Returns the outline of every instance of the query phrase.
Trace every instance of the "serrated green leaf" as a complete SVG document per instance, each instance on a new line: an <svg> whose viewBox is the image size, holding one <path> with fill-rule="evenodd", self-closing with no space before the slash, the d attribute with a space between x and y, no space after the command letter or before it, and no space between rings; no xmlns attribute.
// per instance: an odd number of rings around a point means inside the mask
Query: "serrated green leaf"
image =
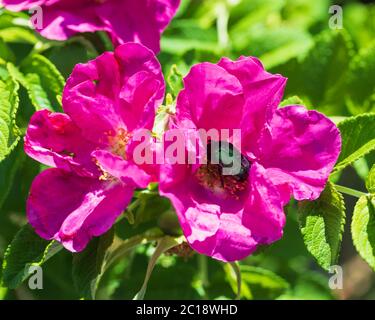
<svg viewBox="0 0 375 320"><path fill-rule="evenodd" d="M95 299L96 291L101 277L103 273L103 267L108 248L111 246L114 238L114 230L113 228L102 236L92 239L84 251L73 255L73 263L72 274L74 283L81 297L88 299Z"/></svg>
<svg viewBox="0 0 375 320"><path fill-rule="evenodd" d="M40 266L55 254L61 250L62 246L58 243L54 241L48 241L41 238L36 234L30 225L25 225L16 235L7 249L4 256L2 275L3 284L7 287L13 289L19 286L29 275L29 270L30 266Z"/></svg>
<svg viewBox="0 0 375 320"><path fill-rule="evenodd" d="M45 57L41 55L37 54L33 54L22 62L20 69L24 74L36 74L40 77L43 88L47 89L53 93L56 98L57 95L61 95L65 84L65 80L59 71L52 62Z"/></svg>
<svg viewBox="0 0 375 320"><path fill-rule="evenodd" d="M369 192L374 194L375 192L375 164L374 164L371 169L366 180L366 187Z"/></svg>
<svg viewBox="0 0 375 320"><path fill-rule="evenodd" d="M24 75L19 69L12 64L9 63L7 66L8 71L13 77L17 81L25 88L27 92L31 102L37 111L42 109L46 109L53 110L51 103L48 98L48 96L46 92L42 86L40 77L36 74L32 73Z"/></svg>
<svg viewBox="0 0 375 320"><path fill-rule="evenodd" d="M15 82L13 78L8 76L5 81L0 81L0 162L14 149L18 142L20 138L20 134L15 119L19 103L18 92L19 86L17 82Z"/></svg>
<svg viewBox="0 0 375 320"><path fill-rule="evenodd" d="M354 209L351 228L352 235L354 244L357 250L363 259L375 270L375 196L362 196L358 201Z"/></svg>
<svg viewBox="0 0 375 320"><path fill-rule="evenodd" d="M357 160L375 149L375 114L364 114L358 116L349 118L339 123L338 126L340 130L342 139L342 147L340 155L336 165L333 171L334 172L340 171Z"/></svg>
<svg viewBox="0 0 375 320"><path fill-rule="evenodd" d="M7 67L8 71L16 81L17 81L26 89L31 102L36 110L47 109L54 111L56 111L61 104L60 96L61 96L65 81L60 73L54 65L49 60L42 56L37 54L34 54L23 61L20 68L15 67L13 64L8 63Z"/></svg>
<svg viewBox="0 0 375 320"><path fill-rule="evenodd" d="M328 270L330 266L334 265L337 261L339 255L341 243L345 222L345 205L342 195L337 191L332 183L328 182L325 189L317 200L313 201L304 201L299 204L298 212L301 231L306 246L308 250L314 257L322 268Z"/></svg>

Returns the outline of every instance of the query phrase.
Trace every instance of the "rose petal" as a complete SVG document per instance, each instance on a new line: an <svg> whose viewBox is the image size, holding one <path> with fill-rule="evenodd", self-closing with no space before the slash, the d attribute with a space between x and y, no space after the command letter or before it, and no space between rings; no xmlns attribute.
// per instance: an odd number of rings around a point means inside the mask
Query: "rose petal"
<svg viewBox="0 0 375 320"><path fill-rule="evenodd" d="M128 43L118 47L114 53L108 52L85 64L80 64L75 67L66 84L63 95L63 106L64 110L80 128L86 138L96 143L108 144L107 134L115 134L120 129L131 131L140 126L147 125L151 127L156 109L163 98L165 88L160 65L151 51L139 44Z"/></svg>
<svg viewBox="0 0 375 320"><path fill-rule="evenodd" d="M125 160L119 156L115 155L108 151L102 150L97 150L92 153L93 156L98 162L103 171L119 179L128 185L140 188L146 188L151 181L153 177L143 170L141 167L130 161Z"/></svg>
<svg viewBox="0 0 375 320"><path fill-rule="evenodd" d="M182 127L204 129L208 130L213 128L218 130L223 129L239 128L239 123L242 116L243 109L243 93L241 84L237 79L222 68L214 64L208 63L202 63L192 67L189 73L184 80L184 90L180 92L177 102L176 118L179 128L184 129Z"/></svg>
<svg viewBox="0 0 375 320"><path fill-rule="evenodd" d="M115 44L121 44L130 41L138 42L143 44L152 50L156 53L160 52L160 35L169 24L176 12L180 3L180 0L128 0L118 0L116 1L108 1L104 3L102 7L98 8L98 14L107 24L110 30L110 34Z"/></svg>
<svg viewBox="0 0 375 320"><path fill-rule="evenodd" d="M244 224L251 232L251 236L256 240L258 244L269 244L280 239L283 234L283 228L285 224L285 215L283 209L283 204L278 190L272 183L266 174L266 170L256 163L254 163L251 168L250 175L250 182L251 184L249 198L245 206L242 219Z"/></svg>
<svg viewBox="0 0 375 320"><path fill-rule="evenodd" d="M308 110L301 106L288 106L277 110L270 124L270 128L264 132L263 136L259 142L260 149L259 154L259 161L267 170L267 175L273 184L277 185L284 198L284 202L288 202L291 194L298 200L313 200L319 197L335 164L341 149L341 139L339 131L335 124L322 114L316 111Z"/></svg>
<svg viewBox="0 0 375 320"><path fill-rule="evenodd" d="M1 0L0 3L4 5L7 9L14 11L19 11L31 9L40 6L43 11L42 27L37 29L44 37L54 40L65 40L77 33L84 32L107 31L111 36L113 41L116 46L130 41L142 43L156 53L160 52L160 38L161 34L175 15L181 0L109 0L103 1L81 0Z"/></svg>
<svg viewBox="0 0 375 320"><path fill-rule="evenodd" d="M161 169L160 182L159 187L160 193L170 199L175 209L185 236L191 247L199 253L214 257L216 259L224 261L230 261L239 260L244 258L256 250L257 243L253 238L250 230L243 225L241 203L236 201L227 201L224 199L219 199L205 192L192 178L192 174L188 166L180 165L164 165Z"/></svg>
<svg viewBox="0 0 375 320"><path fill-rule="evenodd" d="M54 239L60 242L69 250L74 252L83 250L91 238L102 234L109 230L117 218L127 206L131 199L134 189L121 184L112 184L89 178L84 178L60 169L47 169L38 175L33 182L27 204L27 214L29 222L40 236L46 239Z"/></svg>
<svg viewBox="0 0 375 320"><path fill-rule="evenodd" d="M253 142L256 141L266 122L270 120L274 112L282 99L287 79L277 74L273 74L266 72L262 64L257 58L251 57L240 57L237 61L233 61L227 58L222 58L218 64L237 79L241 84L243 89L245 102L243 109L243 114L240 127L242 131L244 149L253 149Z"/></svg>
<svg viewBox="0 0 375 320"><path fill-rule="evenodd" d="M42 110L35 113L31 119L25 137L25 152L34 159L46 165L54 167L58 167L66 170L73 171L81 175L86 175L93 176L99 173L91 158L91 152L95 147L83 138L79 129L66 114L57 113L53 113L47 110Z"/></svg>

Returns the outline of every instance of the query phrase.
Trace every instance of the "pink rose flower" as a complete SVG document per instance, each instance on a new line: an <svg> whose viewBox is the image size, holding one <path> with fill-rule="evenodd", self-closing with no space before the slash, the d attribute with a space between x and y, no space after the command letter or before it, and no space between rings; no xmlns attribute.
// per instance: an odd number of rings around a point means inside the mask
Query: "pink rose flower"
<svg viewBox="0 0 375 320"><path fill-rule="evenodd" d="M251 57L242 57L235 62L224 57L218 64L202 63L194 66L184 80L184 88L180 93L177 100L177 111L170 128L183 130L214 129L241 129L240 141L228 140L236 150L241 151L243 162L241 175L233 176L223 176L220 166L209 163L198 165L168 164L162 167L160 174L160 193L171 200L175 208L184 233L191 247L201 253L223 261L241 260L255 251L259 245L271 244L282 237L285 220L283 209L292 196L297 200L313 200L318 198L338 157L341 146L341 139L339 131L333 122L319 112L308 110L304 107L295 105L277 108L281 101L287 79L279 75L274 75L265 71L260 61ZM242 149L236 149L239 141Z"/></svg>
<svg viewBox="0 0 375 320"><path fill-rule="evenodd" d="M160 36L175 14L179 6L180 0L75 0L0 0L0 4L4 5L8 9L14 11L28 10L40 5L43 15L41 21L41 29L38 24L36 26L41 35L52 40L65 40L75 34L85 32L105 31L109 33L114 44L118 45L129 41L141 43L157 53L160 51Z"/></svg>
<svg viewBox="0 0 375 320"><path fill-rule="evenodd" d="M163 100L165 87L160 65L152 51L139 44L127 43L117 47L114 53L108 52L85 64L77 64L68 80L63 93L63 109L66 113L53 113L47 110L36 112L31 119L25 138L25 151L29 156L46 165L53 167L42 172L34 180L27 203L27 215L30 223L42 238L59 240L69 251L82 251L92 237L101 235L109 229L131 200L135 188L144 188L151 182L157 180L157 175L150 166L137 166L127 148L128 144L137 130L152 129L156 109Z"/></svg>

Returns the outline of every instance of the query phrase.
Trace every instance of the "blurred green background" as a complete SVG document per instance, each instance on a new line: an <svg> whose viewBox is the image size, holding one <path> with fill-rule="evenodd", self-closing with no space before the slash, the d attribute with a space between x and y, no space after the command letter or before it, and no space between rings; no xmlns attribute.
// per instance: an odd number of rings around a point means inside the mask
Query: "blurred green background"
<svg viewBox="0 0 375 320"><path fill-rule="evenodd" d="M180 10L162 38L162 50L158 57L166 77L172 78L171 68L175 63L180 73L185 75L193 64L204 61L217 62L223 55L235 59L242 55L259 57L269 72L282 74L289 78L285 98L303 103L310 108L316 109L337 120L345 117L375 110L375 1L284 0L182 0ZM291 203L287 208L287 226L282 240L241 262L244 287L242 293L242 299L375 299L375 281L373 271L356 253L351 240L349 220L356 200L346 196L347 218L339 264L344 269L344 289L332 291L328 286L329 274L318 266L306 249L299 230L296 214L296 203ZM229 265L195 254L187 258L171 255L161 256L150 280L145 299L234 299L236 290L235 277ZM63 43L51 42L41 38L25 26L26 14L12 13L2 10L0 16L0 53L16 65L34 49L52 61L66 79L74 65L92 58L111 47L104 34L78 36ZM12 162L16 162L11 186L4 186L4 180L0 182L2 193L0 197L0 262L8 245L16 233L25 223L25 200L32 180L42 167L24 155L21 144L13 151ZM139 247L119 259L101 279L97 297L103 299L131 299L141 287L154 246L152 244ZM25 283L14 290L0 289L0 299L80 299L72 275L72 253L62 250L43 265L44 277L44 290L30 290ZM164 199L149 195L134 211L135 223L131 225L126 218L116 225L116 236L124 240L156 224L167 232L175 222L169 215L170 204ZM375 154L370 154L333 179L343 185L364 191L364 178L375 161ZM21 89L18 123L23 131L34 109L25 89ZM333 30L328 26L332 15L329 11L330 5L341 5L343 13L343 29ZM0 171L2 180L8 169L1 162Z"/></svg>

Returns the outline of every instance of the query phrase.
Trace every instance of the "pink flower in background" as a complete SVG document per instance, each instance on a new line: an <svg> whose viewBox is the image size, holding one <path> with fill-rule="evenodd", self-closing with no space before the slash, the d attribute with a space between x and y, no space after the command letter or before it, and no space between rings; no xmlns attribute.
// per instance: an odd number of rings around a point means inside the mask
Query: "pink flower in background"
<svg viewBox="0 0 375 320"><path fill-rule="evenodd" d="M34 180L27 203L27 215L30 223L42 238L59 240L69 251L82 251L92 237L101 235L109 229L131 200L134 188L144 188L151 182L157 180L156 175L151 168L137 166L127 148L134 132L143 129L152 129L156 107L163 101L165 86L160 65L152 52L140 44L127 43L117 47L114 53L108 52L85 64L78 64L74 69L63 92L63 108L66 113L53 113L47 110L36 112L30 121L25 140L25 150L28 155L38 161L53 168L43 171Z"/></svg>
<svg viewBox="0 0 375 320"><path fill-rule="evenodd" d="M241 129L240 142L233 137L228 140L234 149L241 152L243 161L241 174L234 176L223 176L220 166L212 164L194 165L173 164L162 166L160 174L160 193L171 200L175 208L184 233L191 247L200 253L225 261L239 260L254 252L259 245L269 244L281 238L285 221L284 207L292 196L298 200L313 200L318 198L338 157L341 146L341 138L337 127L325 116L315 111L308 111L302 106L289 106L278 109L287 80L281 76L267 73L260 62L254 58L241 57L237 62L224 58L218 64L204 63L194 66L184 80L184 89L180 92L177 102L177 111L170 128L183 130L212 129Z"/></svg>
<svg viewBox="0 0 375 320"><path fill-rule="evenodd" d="M180 0L0 0L0 4L2 4L8 9L14 11L28 10L37 6L41 7L43 12L42 27L38 30L42 36L52 40L65 40L76 33L102 31L108 32L112 39L115 45L121 44L129 41L141 43L157 53L160 51L160 36L172 19L178 8Z"/></svg>

